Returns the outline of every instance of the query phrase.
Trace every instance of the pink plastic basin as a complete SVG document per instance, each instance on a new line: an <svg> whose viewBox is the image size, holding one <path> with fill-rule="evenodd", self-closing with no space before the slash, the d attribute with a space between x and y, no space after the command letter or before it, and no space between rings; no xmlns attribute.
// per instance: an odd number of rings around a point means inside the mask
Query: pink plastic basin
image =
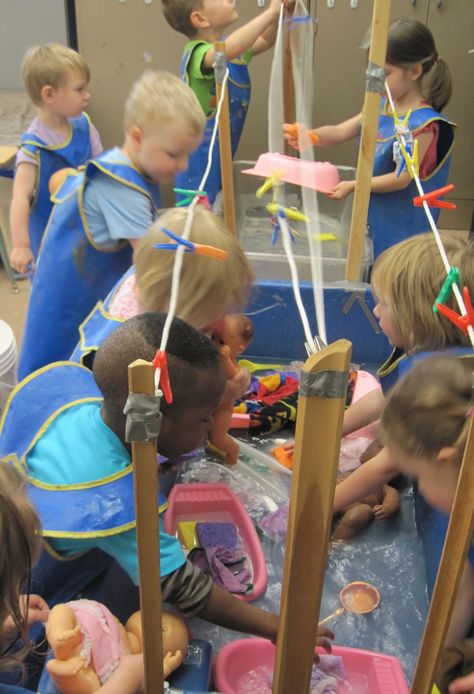
<svg viewBox="0 0 474 694"><path fill-rule="evenodd" d="M252 522L238 498L225 484L193 483L189 484L176 484L172 489L168 499L168 509L165 514L164 521L165 531L173 536L177 534L178 523L182 521L233 522L237 527L241 543L241 548L246 554L251 567L253 589L244 595L240 594L234 594L236 598L246 601L250 601L258 598L265 592L267 584L267 568L265 558L261 544Z"/></svg>
<svg viewBox="0 0 474 694"><path fill-rule="evenodd" d="M279 177L282 181L310 188L323 193L328 193L339 183L340 179L337 167L327 162L310 162L293 157L276 153L265 153L260 155L253 169L245 169L242 173L268 178L275 175Z"/></svg>
<svg viewBox="0 0 474 694"><path fill-rule="evenodd" d="M245 676L251 671L263 666L273 669L275 657L275 646L270 642L264 639L252 638L233 641L225 645L218 654L214 668L215 684L217 689L224 694L239 694L239 686ZM367 682L368 694L409 694L409 692L401 664L397 658L363 650L334 646L331 653L342 657L349 681L353 676L364 676Z"/></svg>

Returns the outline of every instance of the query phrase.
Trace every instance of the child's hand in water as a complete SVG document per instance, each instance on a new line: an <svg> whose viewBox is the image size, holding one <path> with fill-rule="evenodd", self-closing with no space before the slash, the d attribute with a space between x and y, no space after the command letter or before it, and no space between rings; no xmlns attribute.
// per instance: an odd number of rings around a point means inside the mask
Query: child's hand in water
<svg viewBox="0 0 474 694"><path fill-rule="evenodd" d="M335 637L333 632L327 629L323 626L319 626L318 629L316 641L316 646L323 648L326 652L330 653L332 646L331 642ZM315 655L315 662L319 662L319 656Z"/></svg>
<svg viewBox="0 0 474 694"><path fill-rule="evenodd" d="M346 198L350 194L354 192L355 188L355 181L342 181L336 185L330 193L328 193L328 197L335 200L342 200Z"/></svg>
<svg viewBox="0 0 474 694"><path fill-rule="evenodd" d="M24 614L26 610L26 606L28 603L27 623L30 628L34 623L39 622L45 623L47 621L49 614L49 607L43 598L35 594L31 594L28 601L28 595L21 595L19 599L19 609L21 614ZM17 636L16 632L17 628L11 616L9 616L4 622L3 627L4 633L7 638L13 638Z"/></svg>

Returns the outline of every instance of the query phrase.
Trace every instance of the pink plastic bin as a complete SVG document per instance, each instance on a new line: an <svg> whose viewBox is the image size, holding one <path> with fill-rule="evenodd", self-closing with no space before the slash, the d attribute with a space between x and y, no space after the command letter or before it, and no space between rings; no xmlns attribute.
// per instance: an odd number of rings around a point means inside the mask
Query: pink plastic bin
<svg viewBox="0 0 474 694"><path fill-rule="evenodd" d="M276 174L285 182L307 187L323 193L328 193L339 183L340 179L337 167L327 162L310 162L293 157L276 153L265 153L260 155L253 169L245 169L242 173L268 178Z"/></svg>
<svg viewBox="0 0 474 694"><path fill-rule="evenodd" d="M246 601L250 601L258 598L265 592L267 584L267 571L266 562L262 547L252 522L236 495L224 484L198 483L194 484L176 484L172 489L168 499L169 506L164 518L165 531L172 535L176 535L179 521L233 522L237 527L244 550L251 565L253 590L243 595L235 594L236 598Z"/></svg>
<svg viewBox="0 0 474 694"><path fill-rule="evenodd" d="M234 641L225 645L219 653L215 662L214 671L216 689L224 694L239 694L239 684L242 678L253 669L263 666L270 668L274 668L275 652L275 646L267 640L255 638ZM363 650L334 646L331 653L342 657L348 677L361 674L367 678L369 694L410 694L400 662L397 658Z"/></svg>

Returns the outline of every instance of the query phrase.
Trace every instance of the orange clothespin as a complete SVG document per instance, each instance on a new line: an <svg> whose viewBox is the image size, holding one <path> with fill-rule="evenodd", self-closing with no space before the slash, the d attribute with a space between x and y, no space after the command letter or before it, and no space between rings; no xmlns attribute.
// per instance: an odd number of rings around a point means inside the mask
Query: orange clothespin
<svg viewBox="0 0 474 694"><path fill-rule="evenodd" d="M160 369L160 386L162 390L166 400L169 405L172 401L172 394L167 363L166 351L158 350L152 362L154 369Z"/></svg>
<svg viewBox="0 0 474 694"><path fill-rule="evenodd" d="M463 297L466 310L466 314L462 315L453 310L441 303L437 303L438 311L450 320L454 325L467 334L469 326L474 327L474 310L470 296L467 287L463 287Z"/></svg>
<svg viewBox="0 0 474 694"><path fill-rule="evenodd" d="M448 184L448 185L420 196L414 197L413 202L414 206L421 207L424 201L426 201L429 207L438 208L455 209L457 204L447 201L438 199L439 197L444 195L454 189L454 184Z"/></svg>
<svg viewBox="0 0 474 694"><path fill-rule="evenodd" d="M294 123L285 125L284 131L291 137L295 139L299 138L300 132L304 126L301 124L296 122ZM313 131L308 129L304 134L308 136L311 142L311 144L315 145L319 142L319 138L317 134Z"/></svg>

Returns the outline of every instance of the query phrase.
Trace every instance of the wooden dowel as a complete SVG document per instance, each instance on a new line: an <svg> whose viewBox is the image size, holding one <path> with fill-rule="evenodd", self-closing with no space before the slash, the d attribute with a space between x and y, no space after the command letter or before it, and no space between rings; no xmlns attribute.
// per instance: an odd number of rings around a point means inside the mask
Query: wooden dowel
<svg viewBox="0 0 474 694"><path fill-rule="evenodd" d="M356 178L356 185L353 206L346 269L346 279L352 281L360 280L371 185L380 106L380 93L372 91L366 91L362 114L362 126ZM370 64L384 67L386 59L387 38L390 13L391 0L375 0L373 10L369 59Z"/></svg>
<svg viewBox="0 0 474 694"><path fill-rule="evenodd" d="M300 394L295 436L295 447L284 571L273 690L273 694L304 693L309 691L314 649L316 638L332 517L332 508L338 463L346 389L344 384L342 397L329 397L307 396L303 388ZM329 371L343 372L346 379L351 357L351 342L340 340L307 359L302 374L314 374Z"/></svg>
<svg viewBox="0 0 474 694"><path fill-rule="evenodd" d="M219 121L219 145L224 218L225 225L235 235L237 235L234 191L231 137L229 104L228 91L226 88ZM216 52L223 54L225 57L225 42L216 42L214 45ZM222 84L216 77L216 91L217 103L219 103L222 92Z"/></svg>
<svg viewBox="0 0 474 694"><path fill-rule="evenodd" d="M145 669L146 694L163 694L163 663L161 597L158 495L159 490L156 442L133 442L131 446L134 469L134 479L136 522L140 587L140 601ZM153 364L143 360L137 360L128 366L129 392L150 395L155 395Z"/></svg>
<svg viewBox="0 0 474 694"><path fill-rule="evenodd" d="M442 555L416 666L411 693L416 694L425 694L431 691L434 677L446 636L466 559L467 552L472 540L474 529L474 434L473 417L471 423L449 524Z"/></svg>

